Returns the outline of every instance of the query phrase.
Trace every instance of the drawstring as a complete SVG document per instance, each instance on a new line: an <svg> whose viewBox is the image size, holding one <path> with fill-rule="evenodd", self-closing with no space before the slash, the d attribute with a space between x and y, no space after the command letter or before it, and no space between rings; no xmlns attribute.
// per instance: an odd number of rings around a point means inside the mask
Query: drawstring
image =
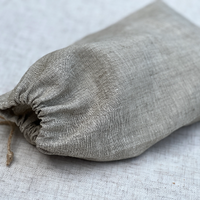
<svg viewBox="0 0 200 200"><path fill-rule="evenodd" d="M8 140L7 147L7 160L6 164L8 167L11 163L13 159L14 154L11 150L11 142L14 132L15 127L15 123L13 123L9 121L8 120L7 122L4 117L0 116L0 118L6 121L4 121L0 121L0 125L8 125L12 128L11 129Z"/></svg>

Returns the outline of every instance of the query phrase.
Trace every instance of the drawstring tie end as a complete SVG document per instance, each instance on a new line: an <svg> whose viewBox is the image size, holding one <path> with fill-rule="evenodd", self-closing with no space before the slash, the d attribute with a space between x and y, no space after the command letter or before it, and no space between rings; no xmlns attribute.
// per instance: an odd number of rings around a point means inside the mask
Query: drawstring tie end
<svg viewBox="0 0 200 200"><path fill-rule="evenodd" d="M5 121L0 121L0 125L8 125L12 128L11 129L8 140L7 147L7 159L6 164L8 167L11 163L13 159L14 155L14 154L11 150L11 142L14 132L15 127L15 123L13 123L9 121L8 120L7 122L5 118L1 116L0 117L1 119L5 120Z"/></svg>

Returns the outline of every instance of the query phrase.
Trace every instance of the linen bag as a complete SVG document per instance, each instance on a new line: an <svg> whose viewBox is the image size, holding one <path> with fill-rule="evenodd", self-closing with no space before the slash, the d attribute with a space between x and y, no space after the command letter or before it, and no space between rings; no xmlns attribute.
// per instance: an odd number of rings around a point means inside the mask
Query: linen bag
<svg viewBox="0 0 200 200"><path fill-rule="evenodd" d="M197 122L200 118L200 29L178 14L162 2L157 1L136 12L107 28L84 38L67 47L45 55L31 66L13 90L0 96L0 115L9 122L17 125L28 142L36 146L39 151L45 154L76 157L88 160L99 161L113 161L138 156L153 145L181 127Z"/></svg>

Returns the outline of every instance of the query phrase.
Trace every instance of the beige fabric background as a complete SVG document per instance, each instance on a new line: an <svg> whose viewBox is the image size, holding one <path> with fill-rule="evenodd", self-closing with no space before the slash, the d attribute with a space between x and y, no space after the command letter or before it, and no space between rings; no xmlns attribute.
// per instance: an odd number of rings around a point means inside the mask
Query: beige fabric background
<svg viewBox="0 0 200 200"><path fill-rule="evenodd" d="M199 199L200 175L200 122L187 127L180 129L165 139L156 144L139 157L135 158L112 162L101 163L66 157L53 156L49 156L42 154L33 146L27 143L18 130L12 142L12 148L15 153L14 163L9 168L5 166L6 156L6 150L9 128L4 126L0 126L0 199L119 199ZM50 52L67 46L86 35L99 30L111 24L153 1L147 0L129 0L125 1L121 0L116 1L112 0L102 1L98 0L54 1L45 0L39 1L4 1L0 0L0 75L1 79L0 90L0 95L10 90L15 86L31 64L44 55ZM172 7L194 23L200 26L200 4L199 0L182 0L181 2L177 0L164 0Z"/></svg>

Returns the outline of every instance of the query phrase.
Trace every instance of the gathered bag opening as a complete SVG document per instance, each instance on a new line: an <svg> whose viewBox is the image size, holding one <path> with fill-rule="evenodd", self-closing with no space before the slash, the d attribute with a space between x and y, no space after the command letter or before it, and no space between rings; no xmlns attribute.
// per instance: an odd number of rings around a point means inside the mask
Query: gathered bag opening
<svg viewBox="0 0 200 200"><path fill-rule="evenodd" d="M7 125L11 127L11 129L8 140L7 145L7 159L6 164L8 167L11 163L13 159L14 154L11 150L11 144L12 138L14 134L15 126L17 125L27 141L32 144L35 145L35 141L39 133L39 131L41 127L41 121L36 114L29 105L18 105L10 108L8 108L4 110L0 110L0 116L1 122L0 120L0 125Z"/></svg>

